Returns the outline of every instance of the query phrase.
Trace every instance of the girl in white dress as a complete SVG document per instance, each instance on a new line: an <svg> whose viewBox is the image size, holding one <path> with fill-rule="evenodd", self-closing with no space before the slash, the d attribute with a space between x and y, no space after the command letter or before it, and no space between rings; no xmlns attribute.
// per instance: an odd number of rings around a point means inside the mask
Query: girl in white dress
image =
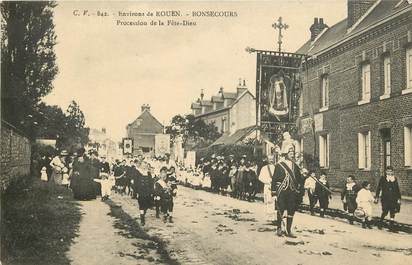
<svg viewBox="0 0 412 265"><path fill-rule="evenodd" d="M372 205L374 201L374 197L370 191L371 186L368 181L364 181L363 183L362 181L362 189L358 192L356 200L358 207L358 208L362 209L365 214L363 221L362 227L364 228L368 227L370 229L372 228L370 224L372 216Z"/></svg>

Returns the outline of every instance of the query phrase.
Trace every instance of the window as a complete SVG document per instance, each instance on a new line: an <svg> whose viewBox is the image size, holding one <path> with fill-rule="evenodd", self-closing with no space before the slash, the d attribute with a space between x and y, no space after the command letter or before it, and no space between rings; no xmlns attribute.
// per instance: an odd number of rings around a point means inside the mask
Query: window
<svg viewBox="0 0 412 265"><path fill-rule="evenodd" d="M300 98L299 101L299 117L303 116L303 93L302 93Z"/></svg>
<svg viewBox="0 0 412 265"><path fill-rule="evenodd" d="M222 124L221 129L222 133L226 132L226 117L223 117L221 123L222 121Z"/></svg>
<svg viewBox="0 0 412 265"><path fill-rule="evenodd" d="M370 74L370 64L363 64L362 67L361 79L362 93L362 101L365 102L369 102L371 97L371 93Z"/></svg>
<svg viewBox="0 0 412 265"><path fill-rule="evenodd" d="M320 167L323 168L329 168L329 135L327 134L325 135L320 135L319 138L319 155Z"/></svg>
<svg viewBox="0 0 412 265"><path fill-rule="evenodd" d="M323 75L321 81L321 108L324 109L328 108L329 102L329 82L328 75Z"/></svg>
<svg viewBox="0 0 412 265"><path fill-rule="evenodd" d="M391 63L390 56L388 55L386 55L383 60L384 81L384 96L389 96L391 92Z"/></svg>
<svg viewBox="0 0 412 265"><path fill-rule="evenodd" d="M406 76L407 78L406 83L406 87L403 93L407 93L412 92L412 47L408 47L406 51Z"/></svg>
<svg viewBox="0 0 412 265"><path fill-rule="evenodd" d="M366 132L363 132L358 134L358 159L359 169L370 169L371 165L371 136L370 131Z"/></svg>
<svg viewBox="0 0 412 265"><path fill-rule="evenodd" d="M404 144L405 166L407 166L412 167L412 125L404 127Z"/></svg>

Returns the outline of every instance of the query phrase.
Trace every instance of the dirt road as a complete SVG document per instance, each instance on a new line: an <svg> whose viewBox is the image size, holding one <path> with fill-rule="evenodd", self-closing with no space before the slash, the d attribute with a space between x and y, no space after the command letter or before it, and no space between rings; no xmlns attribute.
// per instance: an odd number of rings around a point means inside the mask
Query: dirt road
<svg viewBox="0 0 412 265"><path fill-rule="evenodd" d="M96 244L98 264L147 264L142 261L154 264L168 264L172 263L189 264L295 264L363 264L367 263L380 264L412 264L412 236L405 234L394 234L375 229L367 230L328 218L323 219L304 214L296 214L295 222L297 239L279 238L274 233L275 227L265 221L263 203L250 203L201 191L197 191L180 186L175 203L174 224L164 224L160 219L156 219L153 211L149 211L145 227L140 231L138 217L137 202L127 197L115 195L109 204L96 201L83 204L85 215L80 227L80 236L70 252L74 264L97 264L93 258L78 260L79 256L87 256L96 251L92 249ZM120 228L116 222L126 218L113 215L113 209L120 209L127 218L127 225ZM144 257L139 256L148 244L157 244L150 253L146 253Z"/></svg>

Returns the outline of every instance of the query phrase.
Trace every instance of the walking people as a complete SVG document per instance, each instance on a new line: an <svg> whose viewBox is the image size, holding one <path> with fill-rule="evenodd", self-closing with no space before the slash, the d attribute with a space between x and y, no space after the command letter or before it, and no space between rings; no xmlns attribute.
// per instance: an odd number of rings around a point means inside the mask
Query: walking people
<svg viewBox="0 0 412 265"><path fill-rule="evenodd" d="M65 164L65 158L68 154L69 153L65 150L62 150L59 155L56 156L51 160L50 165L52 168L53 169L51 178L55 184L60 185L62 185L63 179L63 174L66 168L67 171L67 168Z"/></svg>
<svg viewBox="0 0 412 265"><path fill-rule="evenodd" d="M262 182L264 186L263 190L263 194L265 209L266 216L268 221L270 222L274 222L274 207L271 188L272 182L272 177L275 171L274 156L269 154L268 159L268 163L264 166L261 168L260 173L258 178L260 182Z"/></svg>
<svg viewBox="0 0 412 265"><path fill-rule="evenodd" d="M331 194L329 190L329 184L326 175L323 171L317 183L316 184L315 190L315 194L319 201L320 211L320 217L324 217L326 209L328 209L329 203L329 199L333 198L332 197Z"/></svg>
<svg viewBox="0 0 412 265"><path fill-rule="evenodd" d="M137 177L136 190L138 203L139 207L141 224L145 226L145 216L148 208L149 209L153 204L153 200L154 186L153 179L151 175L149 167L147 163L143 163L141 169L142 169L141 176Z"/></svg>
<svg viewBox="0 0 412 265"><path fill-rule="evenodd" d="M173 222L172 218L173 206L173 196L175 196L175 189L172 188L173 183L167 179L167 167L163 166L160 170L160 178L155 184L154 192L156 196L160 198L160 209L163 215L163 221L166 223L168 220L171 224Z"/></svg>
<svg viewBox="0 0 412 265"><path fill-rule="evenodd" d="M353 224L354 218L354 213L357 207L357 203L356 200L358 191L360 190L358 186L355 181L355 177L353 175L349 175L347 178L346 183L343 190L341 194L341 198L344 208L344 210L348 212L349 214L348 219L350 224Z"/></svg>
<svg viewBox="0 0 412 265"><path fill-rule="evenodd" d="M315 193L316 183L317 178L315 172L311 172L306 179L304 185L304 187L307 192L309 202L309 206L311 215L314 215L314 208L317 202L317 197Z"/></svg>
<svg viewBox="0 0 412 265"><path fill-rule="evenodd" d="M377 204L379 197L381 198L382 212L379 223L378 224L378 228L381 229L384 218L386 217L389 212L390 216L390 231L396 232L394 225L395 214L400 211L401 195L398 182L396 177L394 174L393 168L390 165L386 170L386 175L381 177L376 190L375 201Z"/></svg>
<svg viewBox="0 0 412 265"><path fill-rule="evenodd" d="M80 148L77 153L77 157L73 160L73 169L71 177L71 181L70 186L73 192L73 197L78 200L87 200L96 198L95 188L95 184L91 175L91 163L89 159L85 154L84 148Z"/></svg>
<svg viewBox="0 0 412 265"><path fill-rule="evenodd" d="M300 169L297 164L293 161L295 156L295 148L293 144L289 144L284 147L282 143L282 154L284 157L276 164L272 181L272 192L274 192L277 200L277 218L278 224L277 233L278 237L283 235L283 222L282 222L284 213L287 213L286 230L286 236L293 238L297 238L291 231L294 215L297 207L297 203L302 195L304 187L304 181Z"/></svg>
<svg viewBox="0 0 412 265"><path fill-rule="evenodd" d="M372 210L372 203L374 202L374 198L371 192L370 191L371 186L368 181L363 181L362 184L362 189L357 193L356 202L358 205L358 209L362 209L364 213L362 228L366 228L367 227L372 230L371 224Z"/></svg>

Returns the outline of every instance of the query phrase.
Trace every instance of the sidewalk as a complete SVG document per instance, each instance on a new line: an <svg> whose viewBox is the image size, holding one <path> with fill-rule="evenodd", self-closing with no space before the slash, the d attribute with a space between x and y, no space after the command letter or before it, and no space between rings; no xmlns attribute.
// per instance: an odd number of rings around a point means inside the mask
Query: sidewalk
<svg viewBox="0 0 412 265"><path fill-rule="evenodd" d="M412 201L408 199L402 199L401 204L401 208L400 213L396 214L395 219L395 221L402 223L408 224L412 224ZM343 205L341 201L340 193L336 192L334 192L332 196L332 198L329 203L329 208L339 209L343 210ZM381 210L381 204L380 202L377 204L373 204L373 215L376 216L380 216L382 211ZM307 194L305 194L303 201L305 204L309 204ZM385 218L389 219L389 215ZM317 207L319 206L318 204Z"/></svg>

